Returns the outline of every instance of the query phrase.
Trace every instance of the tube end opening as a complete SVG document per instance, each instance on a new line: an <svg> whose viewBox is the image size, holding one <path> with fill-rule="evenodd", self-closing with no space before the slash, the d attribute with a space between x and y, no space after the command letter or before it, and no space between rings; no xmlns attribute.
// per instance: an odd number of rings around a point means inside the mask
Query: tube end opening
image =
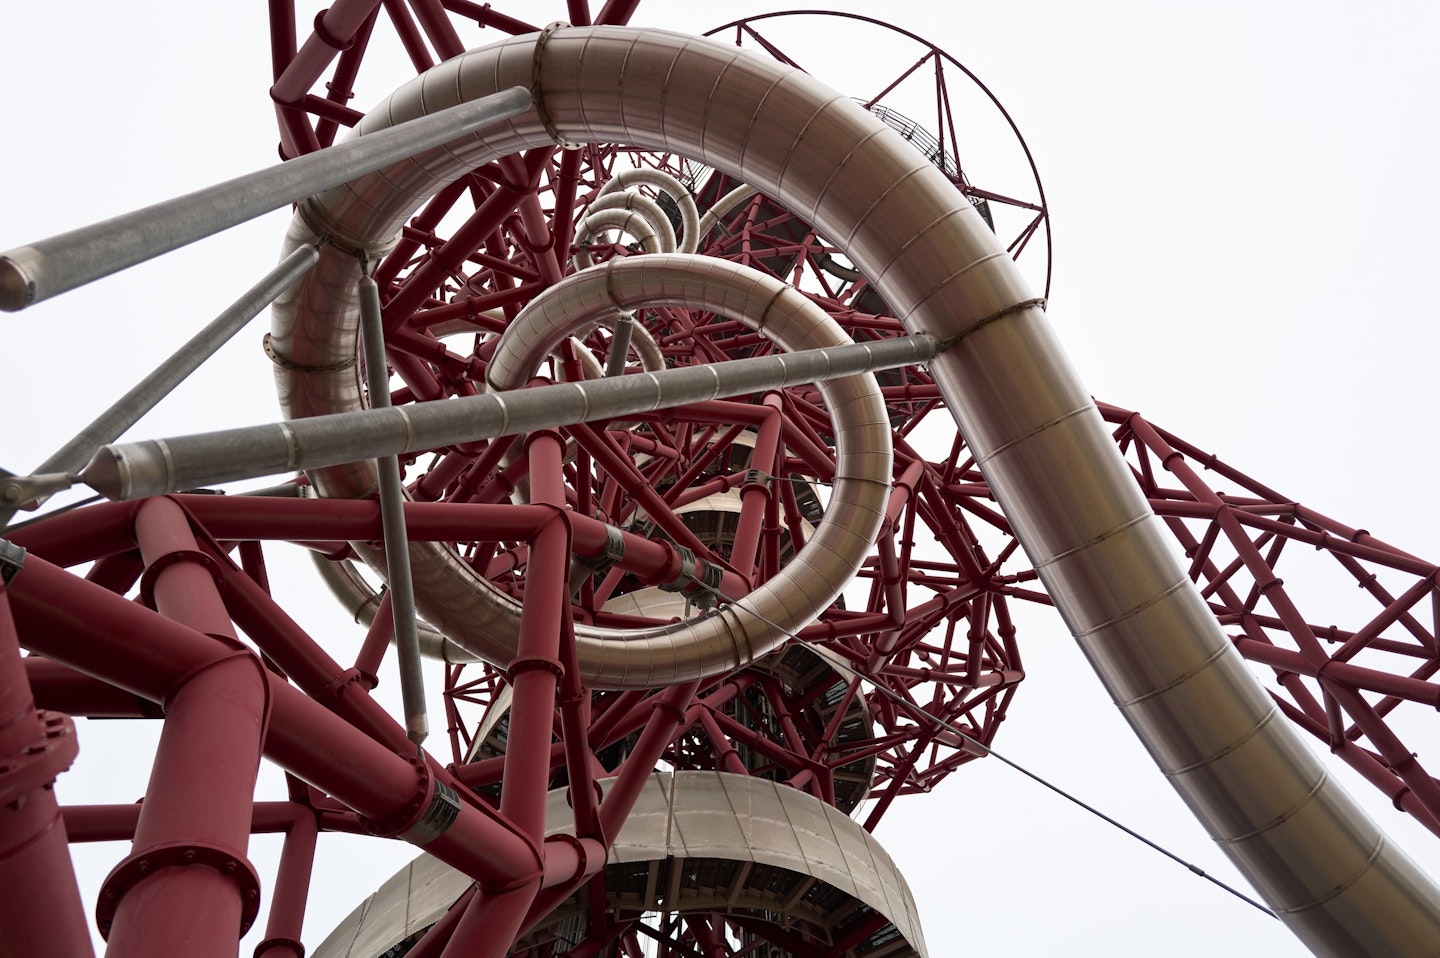
<svg viewBox="0 0 1440 958"><path fill-rule="evenodd" d="M36 284L10 255L0 256L0 310L12 313L21 310L34 303L36 288Z"/></svg>

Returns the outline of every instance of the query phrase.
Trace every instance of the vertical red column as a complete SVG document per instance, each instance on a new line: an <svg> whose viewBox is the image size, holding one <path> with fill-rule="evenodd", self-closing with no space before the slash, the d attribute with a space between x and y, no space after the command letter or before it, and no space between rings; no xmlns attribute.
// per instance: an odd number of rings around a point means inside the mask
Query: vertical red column
<svg viewBox="0 0 1440 958"><path fill-rule="evenodd" d="M70 765L78 749L70 718L54 712L37 712L21 661L19 641L10 611L6 585L20 567L24 552L0 539L0 958L61 958L93 955L87 924L69 854L65 829L52 787L56 775Z"/></svg>
<svg viewBox="0 0 1440 958"><path fill-rule="evenodd" d="M763 402L768 414L759 427L750 463L742 489L742 501L740 517L731 553L731 563L741 575L754 582L760 559L759 546L763 523L772 496L770 485L775 481L776 461L780 446L779 442L782 423L780 394L772 392L765 396Z"/></svg>
<svg viewBox="0 0 1440 958"><path fill-rule="evenodd" d="M136 513L136 538L147 566L142 588L162 614L213 637L235 649L182 676L165 700L166 718L130 855L106 878L98 917L109 938L108 958L149 958L156 955L235 956L241 934L253 919L259 902L258 880L246 857L255 782L268 710L267 680L258 658L238 642L215 585L208 557L200 551L183 511L170 499L154 499L143 504Z"/></svg>
<svg viewBox="0 0 1440 958"><path fill-rule="evenodd" d="M549 775L549 755L554 733L556 691L563 668L559 659L561 617L569 612L568 580L571 556L569 527L560 514L541 528L531 546L526 579L518 650L508 669L514 691L500 812L537 843L543 841L544 815ZM562 468L563 442L558 434L547 431L534 434L527 440L532 501L563 508L565 501Z"/></svg>
<svg viewBox="0 0 1440 958"><path fill-rule="evenodd" d="M568 584L571 558L570 525L559 511L540 528L531 545L524 592L519 645L509 670L513 694L500 812L538 848L543 844L550 753L555 724L556 693L564 669L559 659L562 617L569 614ZM539 882L496 893L482 890L462 915L445 953L477 958L498 958L507 952L539 890ZM527 439L531 501L563 509L566 500L563 479L563 439L552 430L533 433Z"/></svg>

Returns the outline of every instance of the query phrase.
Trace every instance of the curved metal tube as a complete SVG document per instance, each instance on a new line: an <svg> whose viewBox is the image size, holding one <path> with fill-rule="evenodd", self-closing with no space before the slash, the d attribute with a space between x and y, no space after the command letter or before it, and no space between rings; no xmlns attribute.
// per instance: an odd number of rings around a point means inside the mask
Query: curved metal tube
<svg viewBox="0 0 1440 958"><path fill-rule="evenodd" d="M772 651L832 603L868 555L888 500L891 471L891 438L883 401L873 376L864 373L818 384L833 415L838 439L834 485L825 518L793 562L762 587L715 613L649 629L617 630L576 624L575 631L581 669L587 683L599 687L655 687L736 668ZM620 258L568 277L528 305L502 336L490 365L488 386L497 392L521 386L565 337L604 314L665 304L707 309L747 322L790 351L849 344L849 337L820 307L781 281L727 261L682 254ZM490 661L508 663L518 643L522 606L498 591L442 544L412 544L412 565L417 601L426 618L456 643ZM312 481L326 495L355 496L367 491L352 484L353 467L312 472ZM370 562L379 566L379 551L358 542L354 547Z"/></svg>
<svg viewBox="0 0 1440 958"><path fill-rule="evenodd" d="M758 189L747 184L741 184L720 197L702 217L697 227L697 242L702 241L713 231L722 219L748 200L759 193Z"/></svg>
<svg viewBox="0 0 1440 958"><path fill-rule="evenodd" d="M1137 733L1204 826L1293 931L1318 954L1423 954L1440 938L1440 892L1326 774L1264 696L1173 555L1036 301L987 227L938 169L862 109L812 79L741 51L667 33L602 27L559 30L537 51L535 37L519 37L446 62L408 85L362 122L360 132L535 77L545 120L534 112L306 202L299 218L361 246L382 246L417 205L447 178L496 156L552 142L546 126L570 141L621 142L693 156L774 196L844 249L908 326L953 345L930 366L958 423L1063 617ZM354 300L330 281L356 268L353 256L328 251L290 308L277 311L275 344L296 365L320 367L354 361ZM282 393L293 415L335 411L358 399L358 390L341 398L324 372L283 377Z"/></svg>
<svg viewBox="0 0 1440 958"><path fill-rule="evenodd" d="M583 244L596 234L610 229L614 229L633 236L647 254L664 252L674 248L674 235L672 229L669 234L667 250L667 237L657 230L648 213L642 208L627 208L622 201L612 207L595 210L584 218L577 229L576 240L578 245L573 258L577 269L583 269L593 265L593 258ZM667 220L663 225L669 229Z"/></svg>
<svg viewBox="0 0 1440 958"><path fill-rule="evenodd" d="M616 192L612 191L597 196L587 209L587 214L577 226L576 237L587 237L606 230L605 224L592 225L591 217L605 210L625 210L642 214L657 238L656 248L647 252L675 252L678 246L673 226L658 203L635 191ZM576 264L578 268L584 268L594 264L583 247L576 253L586 253L585 262Z"/></svg>
<svg viewBox="0 0 1440 958"><path fill-rule="evenodd" d="M597 201L617 191L626 190L635 185L648 185L668 193L674 200L681 214L681 231L678 245L672 250L684 253L697 252L699 240L704 234L698 230L699 217L697 204L693 195L679 180L661 170L640 167L620 171L602 186L597 197Z"/></svg>

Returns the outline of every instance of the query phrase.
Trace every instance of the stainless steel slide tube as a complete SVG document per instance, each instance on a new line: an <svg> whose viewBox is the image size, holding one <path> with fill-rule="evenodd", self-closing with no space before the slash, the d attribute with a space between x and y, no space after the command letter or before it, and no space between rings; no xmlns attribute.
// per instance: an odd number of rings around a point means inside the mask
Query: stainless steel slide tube
<svg viewBox="0 0 1440 958"><path fill-rule="evenodd" d="M952 411L1069 627L1159 765L1211 834L1293 931L1318 954L1432 955L1440 938L1440 892L1362 813L1278 716L1175 560L1036 302L980 218L933 165L849 99L804 76L736 49L661 32L599 27L558 30L538 50L536 37L519 37L446 62L404 87L360 126L365 133L420 111L536 79L540 108L459 145L449 166L437 155L350 184L307 203L305 209L370 244L384 245L422 200L466 168L521 149L564 140L615 142L690 155L771 195L842 248L910 328L955 344L931 365ZM323 257L310 291L276 316L276 332L298 364L320 367L355 355L353 304L326 295L321 279L334 268ZM336 411L358 401L322 377L287 376L281 392L295 416ZM1116 287L1124 289L1124 264L1116 262Z"/></svg>

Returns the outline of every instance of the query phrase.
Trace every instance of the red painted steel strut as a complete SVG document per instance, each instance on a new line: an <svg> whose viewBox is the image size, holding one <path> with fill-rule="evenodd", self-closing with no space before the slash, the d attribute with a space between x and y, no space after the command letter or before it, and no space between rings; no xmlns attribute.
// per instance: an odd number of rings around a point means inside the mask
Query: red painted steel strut
<svg viewBox="0 0 1440 958"><path fill-rule="evenodd" d="M165 689L166 718L130 855L112 870L103 887L96 923L111 942L106 954L126 958L158 954L233 955L233 940L248 929L259 907L259 878L246 856L254 788L268 716L268 675L256 655L239 643L219 595L208 557L201 552L183 511L169 499L153 499L141 505L135 517L136 536L147 570L141 585L159 612L216 640L218 655L180 676Z"/></svg>
<svg viewBox="0 0 1440 958"><path fill-rule="evenodd" d="M17 632L11 613L7 587L24 563L24 551L0 539L0 889L0 956L90 956L93 952L74 871L70 863L65 828L52 786L57 775L70 765L77 753L74 725L66 715L36 710L22 664Z"/></svg>
<svg viewBox="0 0 1440 958"><path fill-rule="evenodd" d="M81 510L17 533L48 561L67 566L98 559L87 583L37 559L12 591L23 645L49 654L0 673L1 707L26 704L0 725L0 766L40 741L23 678L43 701L80 714L135 715L166 702L166 733L132 854L108 888L116 893L116 948L161 908L158 889L207 870L223 877L178 889L238 928L245 892L207 847L242 848L251 823L242 767L204 783L186 769L202 751L249 768L258 753L265 695L274 702L265 754L353 811L297 808L261 955L300 955L300 910L317 828L365 821L381 833L405 835L483 883L414 954L504 953L515 930L532 927L594 874L656 763L770 777L836 801L836 781L849 771L880 797L869 825L899 796L924 792L983 751L935 724L938 718L989 743L1023 674L1007 603L1045 600L963 443L927 449L914 431L940 402L925 370L911 367L883 384L899 453L883 535L853 594L801 633L834 657L810 675L753 669L667 690L593 693L574 680L572 619L625 626L646 621L605 607L605 599L642 591L685 571L670 536L731 564L720 590L732 598L779 571L781 542L798 549L834 467L828 418L812 388L640 416L624 431L604 425L529 438L530 458L500 471L509 444L459 443L438 449L405 510L411 541L447 541L526 602L521 648L507 673L486 673L481 705L509 685L509 751L449 770L405 752L403 732L370 697L360 671L376 672L383 634L360 656L367 669L345 670L289 617L252 572L228 560L237 539L323 543L332 556L382 536L374 503L202 496ZM1107 409L1145 495L1170 528L1237 649L1273 672L1282 709L1434 831L1440 829L1440 791L1397 734L1396 710L1438 705L1435 567L1283 498L1129 413ZM618 152L592 147L481 168L430 203L380 270L391 357L405 385L396 398L466 396L483 378L489 345L462 356L436 338L460 330L488 337L566 266L576 214L616 168ZM371 31L390 22L418 66L458 50L446 12L516 33L528 25L463 0L382 5L362 0L323 11L298 52L292 16L276 13L276 88L287 156L312 150L333 136ZM889 337L901 328L862 282L846 281L824 238L760 196L709 236L710 252L796 278L858 338ZM65 917L73 881L54 848L58 828L41 784L19 808L0 808L0 881L23 872L45 900L0 896L0 927L35 953L84 953L83 918ZM637 319L673 366L701 365L768 349L759 336L704 313L661 308ZM1295 549L1288 542L1335 561L1378 606L1360 625L1328 626L1286 590L1279 574ZM656 935L678 952L727 953L725 921L691 917ZM740 513L732 544L701 537L691 505L739 491ZM563 781L573 788L578 841L543 843L545 791ZM638 932L599 921L573 955L614 946L638 954ZM236 652L232 620L283 673L255 684L253 654ZM629 18L635 4L613 1L596 15L580 0L568 4L573 22ZM567 599L574 559L609 564ZM1199 474L1210 467L1244 491L1220 495ZM330 98L310 93L330 62L340 61ZM28 844L18 812L34 813L45 838ZM449 672L454 700L483 666ZM783 930L774 937L802 955L824 952ZM0 644L12 638L7 593L0 589ZM527 484L534 505L494 505L512 492ZM614 342L596 330L583 345L601 357ZM155 611L123 598L144 566L140 595ZM153 922L174 940L185 930L163 913ZM861 924L832 948L849 947L875 929ZM602 802L593 781L619 773ZM243 704L213 693L244 686ZM436 231L456 219L468 222L448 238ZM0 770L2 790L21 773ZM937 124L942 149L955 132ZM610 555L615 529L625 554Z"/></svg>

